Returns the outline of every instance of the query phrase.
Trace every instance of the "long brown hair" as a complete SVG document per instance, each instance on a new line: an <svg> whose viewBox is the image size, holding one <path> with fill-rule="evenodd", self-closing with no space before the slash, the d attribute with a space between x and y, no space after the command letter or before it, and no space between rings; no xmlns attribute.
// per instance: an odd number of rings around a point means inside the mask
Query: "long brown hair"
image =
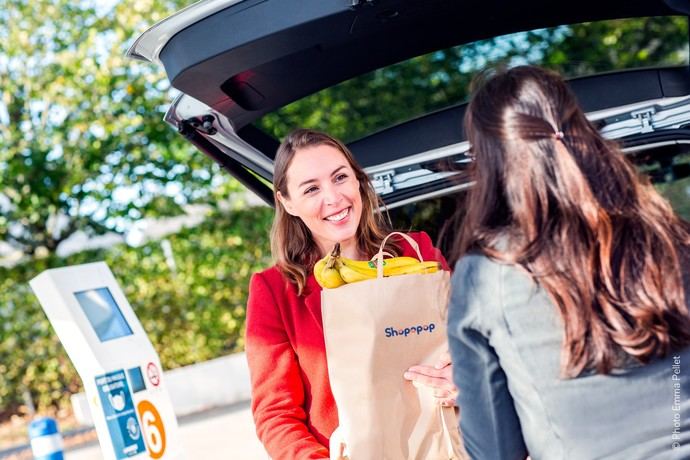
<svg viewBox="0 0 690 460"><path fill-rule="evenodd" d="M690 344L690 318L685 298L682 270L687 268L690 243L690 225L680 218L646 178L640 176L615 143L605 140L588 120L564 80L556 73L530 66L521 66L492 76L476 91L467 109L465 128L475 159L469 174L476 184L468 194L464 223L453 252L455 261L469 251L478 251L500 261L521 265L546 292L560 311L565 331L561 359L562 376L574 377L587 370L605 374L613 369L625 367L631 359L643 364Z"/></svg>
<svg viewBox="0 0 690 460"><path fill-rule="evenodd" d="M287 174L291 161L298 150L321 145L330 145L342 153L353 170L359 183L359 188L362 199L362 214L357 232L357 245L360 252L372 256L377 252L384 237L389 233L390 229L379 210L379 200L365 171L358 165L349 149L340 141L328 134L308 129L297 129L286 137L277 150L274 168L274 194L276 210L271 232L271 248L274 261L281 271L289 280L297 285L298 295L302 293L309 273L320 256L318 248L309 230L300 218L287 213L278 199L277 192L285 197L289 197L287 187ZM388 252L397 253L398 249L393 242Z"/></svg>

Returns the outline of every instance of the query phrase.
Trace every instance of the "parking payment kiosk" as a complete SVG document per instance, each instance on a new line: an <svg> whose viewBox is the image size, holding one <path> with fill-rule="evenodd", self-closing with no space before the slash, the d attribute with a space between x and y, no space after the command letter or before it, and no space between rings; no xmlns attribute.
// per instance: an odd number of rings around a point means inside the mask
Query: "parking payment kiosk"
<svg viewBox="0 0 690 460"><path fill-rule="evenodd" d="M83 382L104 458L117 460L136 458L171 459L182 458L177 423L167 390L158 356L112 273L104 262L47 270L32 280L30 284Z"/></svg>

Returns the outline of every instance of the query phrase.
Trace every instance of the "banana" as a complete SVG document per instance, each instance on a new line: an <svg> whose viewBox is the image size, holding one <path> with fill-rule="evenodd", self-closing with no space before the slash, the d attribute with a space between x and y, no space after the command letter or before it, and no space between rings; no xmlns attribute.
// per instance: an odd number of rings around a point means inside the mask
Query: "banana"
<svg viewBox="0 0 690 460"><path fill-rule="evenodd" d="M371 270L368 272L362 272L346 264L341 262L339 265L338 270L342 279L347 283L351 283L361 281L368 279L376 278L377 274L375 268L372 275Z"/></svg>
<svg viewBox="0 0 690 460"><path fill-rule="evenodd" d="M320 284L323 288L325 283L324 283L322 275L323 271L324 268L328 259L329 258L325 257L316 262L314 266L313 271L315 277L319 285Z"/></svg>
<svg viewBox="0 0 690 460"><path fill-rule="evenodd" d="M375 278L377 275L377 270L368 266L368 261L357 261L341 257L339 270L342 276L358 281L365 279Z"/></svg>
<svg viewBox="0 0 690 460"><path fill-rule="evenodd" d="M335 266L329 268L327 264L322 273L323 286L327 288L336 288L346 283L341 276L338 270Z"/></svg>
<svg viewBox="0 0 690 460"><path fill-rule="evenodd" d="M325 288L336 288L345 284L338 270L340 254L340 246L338 242L332 252L328 254L323 258L316 262L313 270L317 283Z"/></svg>
<svg viewBox="0 0 690 460"><path fill-rule="evenodd" d="M404 256L397 257L389 258L383 260L384 266L384 274L387 269L391 269L396 267L419 263L418 259L414 257ZM377 264L373 261L369 261L368 264L375 269Z"/></svg>
<svg viewBox="0 0 690 460"><path fill-rule="evenodd" d="M398 267L391 269L388 276L395 276L409 274L425 274L432 273L436 272L441 269L440 263L435 261L426 261L424 262L419 262L415 264L406 265Z"/></svg>
<svg viewBox="0 0 690 460"><path fill-rule="evenodd" d="M336 259L330 256L330 254L319 261L314 265L314 275L319 285L326 288L336 288L346 283L341 277L337 269L334 264ZM331 263L331 267L327 266Z"/></svg>
<svg viewBox="0 0 690 460"><path fill-rule="evenodd" d="M323 288L336 288L344 284L357 282L377 277L376 261L362 261L350 259L341 256L339 242L331 252L317 262L314 267L314 274L317 281ZM433 273L441 269L441 265L435 261L421 262L413 257L403 256L383 259L383 276L394 276L408 274L414 274Z"/></svg>
<svg viewBox="0 0 690 460"><path fill-rule="evenodd" d="M368 277L377 277L376 261L359 261L341 257L342 264ZM419 260L413 257L403 256L399 257L389 258L383 260L383 276L390 276L390 272L398 267L419 263Z"/></svg>

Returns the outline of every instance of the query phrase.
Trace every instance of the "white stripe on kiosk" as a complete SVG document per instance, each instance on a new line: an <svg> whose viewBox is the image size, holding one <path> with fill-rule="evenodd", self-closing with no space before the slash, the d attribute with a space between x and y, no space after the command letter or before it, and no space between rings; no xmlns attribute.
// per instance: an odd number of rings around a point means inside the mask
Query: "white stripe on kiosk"
<svg viewBox="0 0 690 460"><path fill-rule="evenodd" d="M33 290L82 380L94 421L104 459L111 460L152 458L157 459L177 459L183 457L177 423L166 387L159 358L135 314L107 265L103 262L46 270L29 282Z"/></svg>

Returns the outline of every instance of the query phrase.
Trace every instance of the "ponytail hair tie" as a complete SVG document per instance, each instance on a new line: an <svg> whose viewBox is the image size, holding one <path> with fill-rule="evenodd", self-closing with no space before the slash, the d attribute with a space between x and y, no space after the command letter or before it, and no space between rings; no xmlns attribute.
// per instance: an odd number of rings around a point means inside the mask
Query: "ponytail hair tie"
<svg viewBox="0 0 690 460"><path fill-rule="evenodd" d="M559 130L554 133L554 137L556 140L560 140L562 141L564 137L564 132Z"/></svg>

